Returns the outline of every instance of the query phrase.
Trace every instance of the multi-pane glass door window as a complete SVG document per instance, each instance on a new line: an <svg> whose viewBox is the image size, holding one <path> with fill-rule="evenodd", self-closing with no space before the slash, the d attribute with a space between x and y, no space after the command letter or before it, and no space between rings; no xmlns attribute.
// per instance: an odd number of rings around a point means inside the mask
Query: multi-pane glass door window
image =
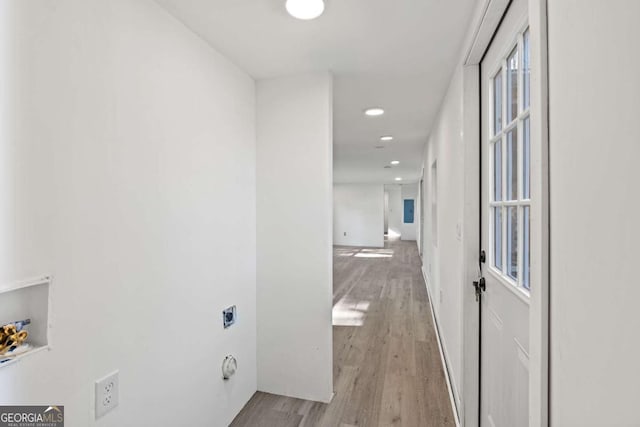
<svg viewBox="0 0 640 427"><path fill-rule="evenodd" d="M519 34L513 48L503 60L493 76L491 83L491 122L490 126L491 134L491 180L490 196L491 212L491 257L492 265L509 283L526 290L530 289L530 120L530 66L529 29Z"/></svg>

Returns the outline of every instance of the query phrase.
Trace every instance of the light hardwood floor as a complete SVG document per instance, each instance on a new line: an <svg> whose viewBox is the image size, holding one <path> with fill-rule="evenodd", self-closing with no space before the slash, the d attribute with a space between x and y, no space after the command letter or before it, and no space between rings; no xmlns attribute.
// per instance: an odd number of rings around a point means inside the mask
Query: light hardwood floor
<svg viewBox="0 0 640 427"><path fill-rule="evenodd" d="M363 426L423 426L446 427L455 425L424 282L420 269L420 260L415 242L392 241L385 243L385 249L340 247L334 247L334 384L335 396L329 405L259 392L254 395L231 425L235 427L285 427L308 426L344 427Z"/></svg>

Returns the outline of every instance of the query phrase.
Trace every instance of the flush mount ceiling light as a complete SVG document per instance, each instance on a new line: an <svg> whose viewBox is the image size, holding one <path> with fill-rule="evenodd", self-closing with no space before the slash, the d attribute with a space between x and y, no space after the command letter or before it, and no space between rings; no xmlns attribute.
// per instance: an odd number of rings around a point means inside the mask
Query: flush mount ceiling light
<svg viewBox="0 0 640 427"><path fill-rule="evenodd" d="M382 141L389 141L393 140L393 136L389 136L391 135L387 136L383 136L379 139Z"/></svg>
<svg viewBox="0 0 640 427"><path fill-rule="evenodd" d="M364 111L365 115L370 116L379 116L384 114L384 109L383 109L379 107L371 107L373 108L369 108Z"/></svg>
<svg viewBox="0 0 640 427"><path fill-rule="evenodd" d="M286 9L289 14L297 19L306 20L311 20L320 16L324 11L325 5L323 0L286 0Z"/></svg>
<svg viewBox="0 0 640 427"><path fill-rule="evenodd" d="M402 181L402 178L401 177L397 177L396 176L395 181Z"/></svg>
<svg viewBox="0 0 640 427"><path fill-rule="evenodd" d="M396 160L390 162L392 166L393 165L398 165L400 162Z"/></svg>

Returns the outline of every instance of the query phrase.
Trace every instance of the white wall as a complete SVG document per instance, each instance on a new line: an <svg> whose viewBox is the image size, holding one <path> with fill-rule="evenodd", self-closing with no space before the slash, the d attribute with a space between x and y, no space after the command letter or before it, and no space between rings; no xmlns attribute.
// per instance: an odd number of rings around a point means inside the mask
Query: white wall
<svg viewBox="0 0 640 427"><path fill-rule="evenodd" d="M227 425L256 389L255 246L255 82L151 1L37 0L0 2L0 103L0 287L31 276L54 275L52 331L53 351L36 354L15 365L0 367L0 403L65 404L66 426ZM120 370L120 407L94 424L93 382L116 368ZM238 374L226 383L221 378L220 365L225 354L234 354L239 362ZM230 330L222 330L221 309L237 303L239 321Z"/></svg>
<svg viewBox="0 0 640 427"><path fill-rule="evenodd" d="M335 184L333 188L334 203L333 224L333 244L337 245L354 246L384 247L384 189L382 184Z"/></svg>
<svg viewBox="0 0 640 427"><path fill-rule="evenodd" d="M388 231L389 237L400 237L402 230L402 206L401 185L385 185L384 188L389 195Z"/></svg>
<svg viewBox="0 0 640 427"><path fill-rule="evenodd" d="M422 206L425 210L424 249L423 267L428 278L428 284L436 317L439 325L443 349L447 357L456 401L460 401L462 389L462 306L463 266L461 226L463 211L464 188L463 115L463 74L461 66L455 72L424 152L424 185L425 199ZM432 166L437 160L437 165L435 181ZM434 197L437 198L435 220L433 209Z"/></svg>
<svg viewBox="0 0 640 427"><path fill-rule="evenodd" d="M325 402L331 398L332 392L332 123L332 77L327 73L307 75L259 81L257 85L257 212L258 342L258 389L272 393Z"/></svg>
<svg viewBox="0 0 640 427"><path fill-rule="evenodd" d="M418 184L403 184L401 187L400 217L401 215L401 240L405 240L416 241L417 237L417 230L419 218L419 210L417 206L418 200ZM408 199L412 199L414 202L414 221L411 223L405 223L404 218L404 200Z"/></svg>
<svg viewBox="0 0 640 427"><path fill-rule="evenodd" d="M640 225L637 219L639 205L636 184L640 182L638 124L640 112L640 59L638 55L640 2L632 0L599 1L591 0L549 0L550 129L551 241L551 424L558 426L640 426L640 412L637 405L640 394L640 373L638 332L640 328L638 273Z"/></svg>

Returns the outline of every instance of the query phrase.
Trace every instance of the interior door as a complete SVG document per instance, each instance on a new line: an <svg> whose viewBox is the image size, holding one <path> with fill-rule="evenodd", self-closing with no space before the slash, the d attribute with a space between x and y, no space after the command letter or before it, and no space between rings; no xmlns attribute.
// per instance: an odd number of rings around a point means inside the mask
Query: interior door
<svg viewBox="0 0 640 427"><path fill-rule="evenodd" d="M481 240L487 257L481 268L486 287L481 300L481 389L480 408L481 426L500 427L528 426L529 345L530 233L530 201L529 75L529 39L527 13L527 0L513 0L481 64L482 118L482 187L481 204L482 221Z"/></svg>

